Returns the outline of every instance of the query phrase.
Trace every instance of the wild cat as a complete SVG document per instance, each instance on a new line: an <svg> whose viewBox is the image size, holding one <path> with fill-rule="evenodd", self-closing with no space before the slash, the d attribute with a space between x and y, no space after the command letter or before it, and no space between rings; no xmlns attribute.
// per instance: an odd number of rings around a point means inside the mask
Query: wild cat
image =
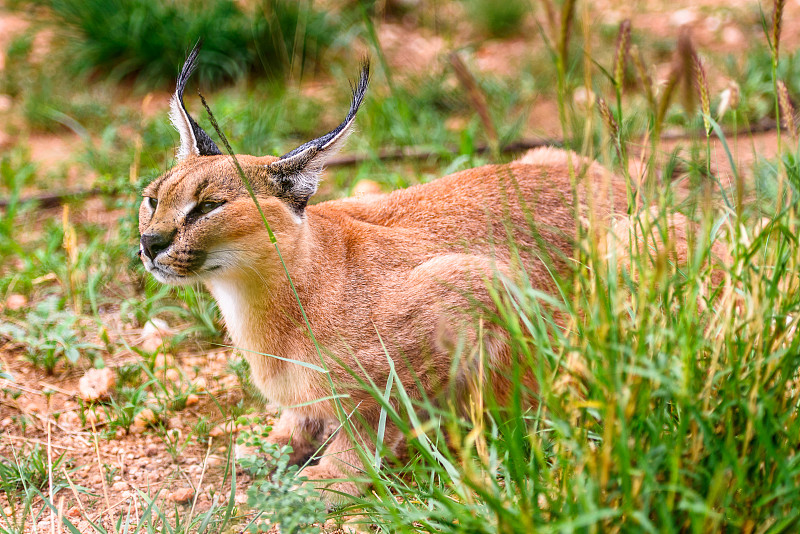
<svg viewBox="0 0 800 534"><path fill-rule="evenodd" d="M170 117L180 136L176 165L145 187L139 213L140 251L145 268L164 284L204 284L216 299L230 337L251 364L253 380L267 398L284 408L268 439L278 444L292 444L292 461L301 462L313 454L338 416L336 402L330 399L332 383L345 412L352 413L353 432L338 432L330 438L318 464L306 467L302 473L317 484L330 504L342 493L356 495L366 488L356 480L364 464L353 443L372 452L381 408L362 383L387 384L392 359L397 375L412 397L436 398L444 391L454 400L466 401L482 364L488 372L486 382L501 402L510 389L507 377L512 361L503 331L488 321L479 341L474 310L492 311L495 305L487 288L491 279L525 272L534 288L555 294L558 275L568 275L572 268L577 223L588 216L588 204L599 227L610 227L613 214L625 214L627 197L624 180L570 153L554 149L539 149L512 163L470 169L390 194L338 200L309 205L326 162L340 149L352 128L369 83L369 63L363 65L345 120L333 130L280 156L236 155L276 239L277 249L230 155L224 155L186 110L182 96L199 54L196 46L183 65L171 103ZM398 454L404 447L403 435L389 422L382 444ZM329 373L293 363L299 361L320 366L321 357ZM455 346L467 347L454 367ZM583 176L573 192L571 173Z"/></svg>

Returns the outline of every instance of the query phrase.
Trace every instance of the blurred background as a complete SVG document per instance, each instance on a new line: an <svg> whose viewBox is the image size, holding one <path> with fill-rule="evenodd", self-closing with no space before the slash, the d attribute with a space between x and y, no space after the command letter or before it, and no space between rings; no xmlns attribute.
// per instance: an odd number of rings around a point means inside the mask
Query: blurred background
<svg viewBox="0 0 800 534"><path fill-rule="evenodd" d="M151 281L137 260L137 212L142 186L172 166L178 139L166 116L178 69L197 39L204 39L197 72L186 92L187 108L216 140L196 94L202 91L237 153L279 155L333 128L344 118L362 57L372 58L373 76L367 98L343 154L329 167L314 202L366 192L387 192L480 164L509 161L528 148L548 144L569 147L640 180L686 188L712 176L731 188L733 160L745 176L754 218L780 194L775 159L780 147L777 126L794 136L794 102L800 91L798 0L779 3L784 10L780 56L774 53L773 8L754 1L674 0L607 1L449 0L320 1L248 0L4 0L0 5L0 376L0 456L11 458L21 449L40 464L28 466L33 477L46 458L37 443L51 436L45 414L56 413L57 441L74 465L92 464L89 429L96 428L113 441L99 465L73 476L98 495L102 486L121 499L134 483L143 484L147 464L168 484L167 496L180 503L178 471L195 475L212 437L250 426L247 417L260 412L242 359L229 349L216 306L202 287L168 288ZM732 158L713 140L704 148L710 117L729 135ZM114 369L92 386L100 389L94 398L79 383L91 369ZM215 492L199 491L201 510L213 509ZM781 106L776 106L774 75L784 83ZM21 483L1 476L8 494ZM211 451L224 467L225 447ZM40 481L47 487L47 469L39 469Z"/></svg>

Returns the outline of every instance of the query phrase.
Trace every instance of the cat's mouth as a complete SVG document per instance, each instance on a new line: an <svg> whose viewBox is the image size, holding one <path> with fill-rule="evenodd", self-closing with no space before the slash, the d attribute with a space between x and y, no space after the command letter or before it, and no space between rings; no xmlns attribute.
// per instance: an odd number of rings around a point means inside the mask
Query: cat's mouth
<svg viewBox="0 0 800 534"><path fill-rule="evenodd" d="M161 283L172 285L183 285L192 283L203 278L203 275L219 270L224 265L214 264L210 264L204 261L202 265L191 268L188 273L181 273L171 266L165 265L159 262L159 258L152 260L141 254L144 267L151 274Z"/></svg>
<svg viewBox="0 0 800 534"><path fill-rule="evenodd" d="M151 274L161 283L172 285L181 285L191 283L195 277L191 276L181 275L166 267L161 266L152 261L145 260L143 262L146 270Z"/></svg>

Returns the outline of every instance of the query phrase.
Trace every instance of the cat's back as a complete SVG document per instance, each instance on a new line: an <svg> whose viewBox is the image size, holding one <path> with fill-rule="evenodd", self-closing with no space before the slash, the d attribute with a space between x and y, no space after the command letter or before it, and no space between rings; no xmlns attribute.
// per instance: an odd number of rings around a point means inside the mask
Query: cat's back
<svg viewBox="0 0 800 534"><path fill-rule="evenodd" d="M358 226L367 225L376 237L410 233L435 242L446 242L477 246L491 242L495 244L508 242L509 238L520 244L530 244L535 240L548 242L567 253L569 240L574 233L576 216L572 182L576 179L579 216L584 216L590 203L602 219L613 213L612 202L617 210L624 210L626 197L623 182L595 163L589 163L571 152L550 148L533 150L520 159L507 164L489 165L468 169L422 184L389 193L326 202L308 208L321 215L339 219L349 219Z"/></svg>

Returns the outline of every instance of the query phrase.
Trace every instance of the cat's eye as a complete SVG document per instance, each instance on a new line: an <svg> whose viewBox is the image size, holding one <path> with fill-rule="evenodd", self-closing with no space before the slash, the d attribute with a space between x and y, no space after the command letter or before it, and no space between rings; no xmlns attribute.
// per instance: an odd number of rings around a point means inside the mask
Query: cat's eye
<svg viewBox="0 0 800 534"><path fill-rule="evenodd" d="M151 210L155 210L159 201L156 198L152 197L145 197L145 201L147 205Z"/></svg>
<svg viewBox="0 0 800 534"><path fill-rule="evenodd" d="M199 203L195 209L198 212L202 214L206 214L212 211L223 204L225 203L223 202L208 201L204 201Z"/></svg>

